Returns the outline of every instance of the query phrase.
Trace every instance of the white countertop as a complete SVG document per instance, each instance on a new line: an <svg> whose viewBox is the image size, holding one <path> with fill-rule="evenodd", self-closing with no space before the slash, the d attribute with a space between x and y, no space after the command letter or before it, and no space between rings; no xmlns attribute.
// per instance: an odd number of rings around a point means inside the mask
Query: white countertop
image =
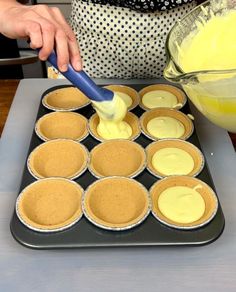
<svg viewBox="0 0 236 292"><path fill-rule="evenodd" d="M236 155L227 133L209 122L194 110L195 124L204 154L207 160L220 202L225 216L226 224L224 232L219 239L209 245L196 247L153 247L131 248L99 248L64 250L32 250L22 246L13 239L9 227L11 218L32 133L41 95L46 89L55 85L66 84L66 80L26 79L21 81L16 93L0 143L0 291L25 291L55 292L66 291L70 292L79 291L83 292L90 291L102 292L125 291L192 291L236 291L236 192L235 188L236 172ZM150 83L150 80L134 81L134 83ZM125 83L118 80L109 80L110 83ZM97 84L108 83L103 80L97 80ZM133 82L127 79L127 85Z"/></svg>

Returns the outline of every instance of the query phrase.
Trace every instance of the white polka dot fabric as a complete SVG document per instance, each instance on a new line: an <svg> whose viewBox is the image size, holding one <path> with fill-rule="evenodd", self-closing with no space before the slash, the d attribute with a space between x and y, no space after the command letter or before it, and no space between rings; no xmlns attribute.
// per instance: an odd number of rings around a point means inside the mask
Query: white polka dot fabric
<svg viewBox="0 0 236 292"><path fill-rule="evenodd" d="M85 2L90 2L98 4L102 4L104 5L109 4L120 7L124 7L128 8L142 12L153 12L159 10L159 11L174 8L180 5L185 4L189 2L192 2L192 0L175 0L177 1L169 0L140 0L81 0Z"/></svg>
<svg viewBox="0 0 236 292"><path fill-rule="evenodd" d="M72 11L70 21L78 41L83 61L84 69L91 77L98 78L122 78L126 79L133 78L152 78L161 77L164 67L166 59L165 54L165 43L167 34L175 22L182 17L196 6L195 2L188 3L171 10L149 13L138 12L127 8L113 6L108 4L104 5L85 2L81 0L72 0Z"/></svg>

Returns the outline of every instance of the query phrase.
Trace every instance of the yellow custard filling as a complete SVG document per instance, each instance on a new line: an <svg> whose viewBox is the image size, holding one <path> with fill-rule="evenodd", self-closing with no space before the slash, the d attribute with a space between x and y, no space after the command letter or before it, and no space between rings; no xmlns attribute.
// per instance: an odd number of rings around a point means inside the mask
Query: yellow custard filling
<svg viewBox="0 0 236 292"><path fill-rule="evenodd" d="M103 138L108 140L109 139L113 139L122 138L127 139L131 137L132 133L132 129L130 125L123 120L127 112L127 106L123 100L118 94L114 94L113 100L109 101L97 102L93 102L95 108L98 114L99 118L99 123L97 129L98 134Z"/></svg>
<svg viewBox="0 0 236 292"><path fill-rule="evenodd" d="M123 92L117 91L115 91L115 94L119 95L125 103L127 108L128 108L132 105L133 101L131 97L127 94Z"/></svg>
<svg viewBox="0 0 236 292"><path fill-rule="evenodd" d="M159 172L165 175L186 175L188 174L193 170L194 166L194 161L191 155L185 151L181 149L172 147L168 148L164 148L159 150L153 155L152 160L152 164L155 169Z"/></svg>
<svg viewBox="0 0 236 292"><path fill-rule="evenodd" d="M214 15L213 11L210 12L210 19L207 21L199 18L196 22L197 26L197 30L192 31L183 41L180 46L178 58L182 69L186 72L190 72L204 70L223 70L236 69L235 50L236 37L234 27L236 20L236 10L229 10L219 15ZM212 81L218 76L212 76Z"/></svg>
<svg viewBox="0 0 236 292"><path fill-rule="evenodd" d="M185 133L185 129L183 124L179 121L176 119L171 117L167 117L163 116L164 117L157 117L153 119L150 120L147 124L147 131L153 136L157 138L179 138Z"/></svg>
<svg viewBox="0 0 236 292"><path fill-rule="evenodd" d="M204 20L200 15L196 21L197 28L187 35L179 46L178 59L179 65L185 73L206 70L206 72L201 74L196 75L199 82L195 84L183 84L184 89L193 102L202 113L214 123L232 132L236 132L236 125L235 121L236 109L236 104L235 83L236 75L235 71L236 67L235 51L236 43L235 25L236 21L236 13L235 9L226 9L219 13L214 14L211 9L207 10L202 8L203 12L209 17L209 20ZM207 72L209 70L218 70L212 73ZM227 73L222 70L233 70ZM212 2L212 6L219 4ZM225 6L224 0L222 1L223 7Z"/></svg>
<svg viewBox="0 0 236 292"><path fill-rule="evenodd" d="M196 188L191 188L183 186L176 186L165 189L160 195L158 199L158 206L162 214L167 218L175 222L185 224L194 222L200 219L203 215L205 211L205 202L201 195L196 190Z"/></svg>
<svg viewBox="0 0 236 292"><path fill-rule="evenodd" d="M104 121L102 121L100 120L97 130L98 134L103 138L107 140L114 139L127 139L131 137L132 133L132 129L130 125L127 122L123 121L115 123L111 121L102 120Z"/></svg>
<svg viewBox="0 0 236 292"><path fill-rule="evenodd" d="M142 102L146 107L151 109L159 107L165 107L172 108L176 106L178 102L178 101L175 95L170 92L163 90L155 90L145 93L142 99Z"/></svg>

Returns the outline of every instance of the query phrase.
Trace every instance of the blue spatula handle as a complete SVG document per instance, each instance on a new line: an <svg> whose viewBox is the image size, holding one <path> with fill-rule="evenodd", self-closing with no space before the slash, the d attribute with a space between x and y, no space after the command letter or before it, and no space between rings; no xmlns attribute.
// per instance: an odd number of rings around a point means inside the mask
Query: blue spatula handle
<svg viewBox="0 0 236 292"><path fill-rule="evenodd" d="M65 72L61 72L58 68L57 63L57 57L55 53L54 52L49 55L48 60L54 67L74 85L80 89L86 96L92 100L100 102L103 101L113 100L114 93L108 89L102 88L96 85L92 79L83 71L75 71L71 65L69 63L68 68L69 69Z"/></svg>

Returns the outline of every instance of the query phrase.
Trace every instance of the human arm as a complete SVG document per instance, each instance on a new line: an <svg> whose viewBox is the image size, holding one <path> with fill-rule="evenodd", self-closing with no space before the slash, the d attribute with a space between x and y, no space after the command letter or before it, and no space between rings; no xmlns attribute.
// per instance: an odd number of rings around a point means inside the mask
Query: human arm
<svg viewBox="0 0 236 292"><path fill-rule="evenodd" d="M58 58L58 66L61 71L66 71L68 63L70 62L74 68L78 71L82 69L82 64L78 46L77 43L76 38L70 27L57 7L49 7L45 5L37 5L29 6L23 5L14 0L0 0L0 33L10 38L30 38L30 47L33 49L39 48L39 58L44 61L55 48Z"/></svg>

